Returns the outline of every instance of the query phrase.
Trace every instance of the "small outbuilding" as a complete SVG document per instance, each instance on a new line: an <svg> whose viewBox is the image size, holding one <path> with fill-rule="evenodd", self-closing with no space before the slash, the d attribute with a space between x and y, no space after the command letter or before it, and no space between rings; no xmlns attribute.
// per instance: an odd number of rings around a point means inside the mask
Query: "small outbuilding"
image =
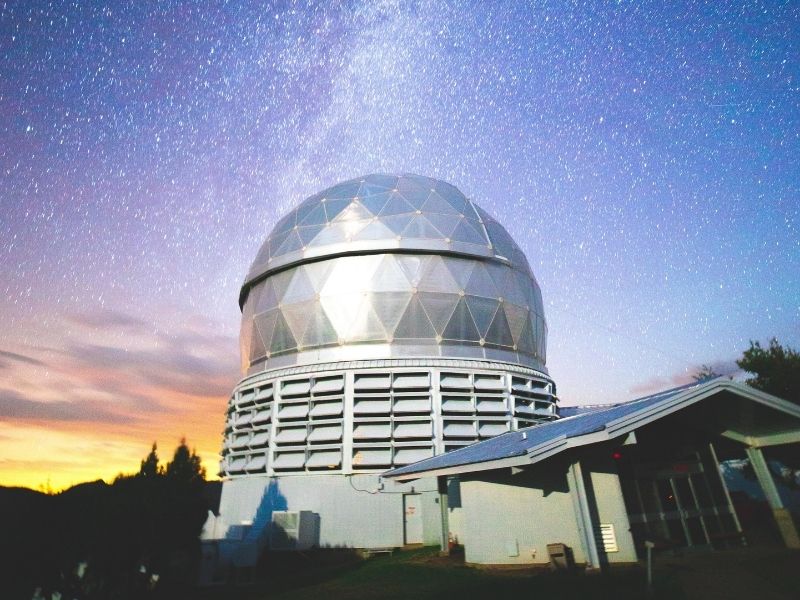
<svg viewBox="0 0 800 600"><path fill-rule="evenodd" d="M746 453L772 512L778 530L787 548L800 548L797 526L784 504L763 453L766 448L800 442L800 406L733 381L722 378L688 385L617 405L567 409L558 420L503 435L387 472L382 477L400 482L431 477L438 477L442 548L446 551L456 530L468 564L550 564L551 555L566 548L575 562L596 569L612 563L632 563L642 556L647 541L659 548L714 547L743 544L743 530L719 467L719 461Z"/></svg>

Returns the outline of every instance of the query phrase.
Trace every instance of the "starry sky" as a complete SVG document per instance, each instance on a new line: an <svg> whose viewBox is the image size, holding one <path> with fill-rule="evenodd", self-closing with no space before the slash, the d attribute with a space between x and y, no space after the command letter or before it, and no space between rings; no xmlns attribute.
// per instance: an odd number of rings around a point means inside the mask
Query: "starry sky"
<svg viewBox="0 0 800 600"><path fill-rule="evenodd" d="M548 365L564 404L616 402L686 382L702 363L728 374L751 339L800 346L800 8L793 2L616 2L612 3L387 1L314 4L287 2L0 1L0 484L54 487L135 470L154 439L166 458L184 434L215 474L227 396L239 379L237 291L261 243L280 216L302 199L341 180L373 172L418 173L450 181L501 221L525 251L542 289L549 328Z"/></svg>

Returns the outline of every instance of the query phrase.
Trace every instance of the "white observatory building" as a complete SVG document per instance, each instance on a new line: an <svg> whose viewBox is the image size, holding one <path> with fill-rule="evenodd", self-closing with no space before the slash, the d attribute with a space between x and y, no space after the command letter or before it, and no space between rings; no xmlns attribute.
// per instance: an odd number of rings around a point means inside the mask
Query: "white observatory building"
<svg viewBox="0 0 800 600"><path fill-rule="evenodd" d="M418 175L370 175L339 184L307 199L279 221L264 242L240 290L242 378L229 400L221 461L223 482L219 516L210 516L203 533L204 563L218 576L227 566L252 567L262 549L304 549L312 546L382 549L412 544L463 544L468 564L547 564L555 548L590 568L637 561L650 543L658 549L739 546L748 536L719 470L719 459L747 455L772 512L775 529L788 547L800 547L793 517L770 473L763 449L800 442L800 406L724 378L699 382L619 404L558 409L555 385L545 368L546 328L541 293L524 254L501 225L451 184Z"/></svg>
<svg viewBox="0 0 800 600"><path fill-rule="evenodd" d="M540 289L521 250L499 223L451 184L418 175L371 175L338 184L307 199L279 221L261 247L241 289L241 354L244 377L230 396L221 465L224 481L217 533L267 545L274 511L314 512L319 546L388 547L439 540L436 479L409 484L380 483L378 474L513 430L556 418L556 389L545 368L546 327Z"/></svg>

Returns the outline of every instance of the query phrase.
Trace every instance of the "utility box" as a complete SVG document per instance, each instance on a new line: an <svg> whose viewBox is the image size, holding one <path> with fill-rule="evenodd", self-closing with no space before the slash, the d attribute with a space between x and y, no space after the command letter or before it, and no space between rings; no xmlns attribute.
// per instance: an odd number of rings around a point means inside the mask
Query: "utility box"
<svg viewBox="0 0 800 600"><path fill-rule="evenodd" d="M560 543L555 543L551 544L547 544L547 550L550 561L550 566L552 570L567 570L572 568L574 564L571 550L566 544Z"/></svg>
<svg viewBox="0 0 800 600"><path fill-rule="evenodd" d="M318 545L319 531L319 516L311 511L273 511L270 535L270 549L279 551L306 550Z"/></svg>

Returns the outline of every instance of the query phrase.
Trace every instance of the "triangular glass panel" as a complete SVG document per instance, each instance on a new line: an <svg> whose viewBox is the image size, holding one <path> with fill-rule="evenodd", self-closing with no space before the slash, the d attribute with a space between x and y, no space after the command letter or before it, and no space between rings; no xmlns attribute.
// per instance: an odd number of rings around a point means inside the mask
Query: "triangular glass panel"
<svg viewBox="0 0 800 600"><path fill-rule="evenodd" d="M430 189L411 189L403 190L401 189L400 193L405 200L416 210L421 210L431 193Z"/></svg>
<svg viewBox="0 0 800 600"><path fill-rule="evenodd" d="M255 314L261 313L276 307L278 303L278 299L275 293L273 278L269 278L264 281L255 309Z"/></svg>
<svg viewBox="0 0 800 600"><path fill-rule="evenodd" d="M531 354L535 352L536 347L532 325L530 319L526 319L525 324L519 337L517 344L518 351Z"/></svg>
<svg viewBox="0 0 800 600"><path fill-rule="evenodd" d="M514 343L518 345L522 331L528 319L528 310L520 306L504 301L503 306L506 316L507 321Z"/></svg>
<svg viewBox="0 0 800 600"><path fill-rule="evenodd" d="M370 287L374 292L386 292L395 291L410 292L412 287L403 271L400 267L397 260L398 255L388 254L383 257L373 275Z"/></svg>
<svg viewBox="0 0 800 600"><path fill-rule="evenodd" d="M457 284L460 290L465 290L471 276L473 268L476 263L474 260L450 257L442 257L443 262L446 267Z"/></svg>
<svg viewBox="0 0 800 600"><path fill-rule="evenodd" d="M251 332L249 358L250 362L254 361L265 356L266 356L266 349L263 341L254 323L250 324Z"/></svg>
<svg viewBox="0 0 800 600"><path fill-rule="evenodd" d="M247 298L243 306L242 318L244 319L248 315L252 316L257 305L265 284L267 280L263 280L252 287L247 294Z"/></svg>
<svg viewBox="0 0 800 600"><path fill-rule="evenodd" d="M383 325L387 335L392 336L395 329L407 306L411 298L411 293L395 292L382 292L372 294L368 297L373 309Z"/></svg>
<svg viewBox="0 0 800 600"><path fill-rule="evenodd" d="M278 221L278 222L272 230L271 235L274 236L291 231L295 225L295 212L294 210L288 214Z"/></svg>
<svg viewBox="0 0 800 600"><path fill-rule="evenodd" d="M491 222L495 222L495 219L491 215L478 205L472 202L472 206L475 210L481 220L483 220L484 224L487 224ZM470 216L467 214L468 218Z"/></svg>
<svg viewBox="0 0 800 600"><path fill-rule="evenodd" d="M288 234L286 239L279 248L275 256L281 256L300 250L303 245L295 230Z"/></svg>
<svg viewBox="0 0 800 600"><path fill-rule="evenodd" d="M291 269L277 273L269 278L272 282L276 301L276 304L281 303L293 275L293 271Z"/></svg>
<svg viewBox="0 0 800 600"><path fill-rule="evenodd" d="M530 287L530 281L526 276L519 272L509 268L508 273L507 285L503 288L503 297L507 300L513 303L524 307L528 303L524 289Z"/></svg>
<svg viewBox="0 0 800 600"><path fill-rule="evenodd" d="M297 268L304 270L315 292L316 293L320 293L323 288L328 276L332 269L335 263L332 261L321 261L303 265Z"/></svg>
<svg viewBox="0 0 800 600"><path fill-rule="evenodd" d="M407 238L438 239L442 239L444 236L436 229L430 223L423 215L416 215L402 233L402 237Z"/></svg>
<svg viewBox="0 0 800 600"><path fill-rule="evenodd" d="M256 267L265 264L269 259L269 254L270 250L269 245L269 239L264 242L260 248L258 253L252 264L251 270L255 270Z"/></svg>
<svg viewBox="0 0 800 600"><path fill-rule="evenodd" d="M299 236L303 245L304 246L308 246L313 239L324 229L324 226L311 226L309 227L300 227L297 229L297 233Z"/></svg>
<svg viewBox="0 0 800 600"><path fill-rule="evenodd" d="M369 180L364 180L361 184L358 191L358 197L362 200L369 197L389 191L392 188L388 188L385 186L379 185Z"/></svg>
<svg viewBox="0 0 800 600"><path fill-rule="evenodd" d="M372 218L374 215L357 201L352 201L350 205L338 214L334 221L335 222L349 222L366 220Z"/></svg>
<svg viewBox="0 0 800 600"><path fill-rule="evenodd" d="M460 298L452 315L442 335L444 339L450 340L479 342L480 336L464 299Z"/></svg>
<svg viewBox="0 0 800 600"><path fill-rule="evenodd" d="M412 288L418 287L422 279L423 274L431 260L431 256L405 255L397 255L396 260Z"/></svg>
<svg viewBox="0 0 800 600"><path fill-rule="evenodd" d="M360 197L360 202L368 211L374 215L378 215L389 199L391 192L376 193L365 197Z"/></svg>
<svg viewBox="0 0 800 600"><path fill-rule="evenodd" d="M431 192L421 209L425 213L433 213L449 215L461 215L462 213L454 208L451 204L446 201L436 192Z"/></svg>
<svg viewBox="0 0 800 600"><path fill-rule="evenodd" d="M460 298L457 294L449 293L420 292L418 296L436 332L436 334L442 336Z"/></svg>
<svg viewBox="0 0 800 600"><path fill-rule="evenodd" d="M392 192L383 206L380 211L380 216L386 216L413 213L416 209L411 205L397 192Z"/></svg>
<svg viewBox="0 0 800 600"><path fill-rule="evenodd" d="M368 224L351 239L354 241L379 240L393 240L397 235L385 225L379 221L375 221Z"/></svg>
<svg viewBox="0 0 800 600"><path fill-rule="evenodd" d="M320 233L308 244L308 247L318 247L340 243L347 241L345 231L340 225L332 225L324 227Z"/></svg>
<svg viewBox="0 0 800 600"><path fill-rule="evenodd" d="M300 340L303 338L307 324L309 319L309 315L317 303L314 299L299 303L288 305L281 308L281 311L291 331L292 335L295 340Z"/></svg>
<svg viewBox="0 0 800 600"><path fill-rule="evenodd" d="M450 238L453 232L460 222L460 218L456 215L450 215L426 213L423 216L440 232L441 237Z"/></svg>
<svg viewBox="0 0 800 600"><path fill-rule="evenodd" d="M287 290L282 299L282 303L295 303L311 299L315 296L315 291L311 282L305 270L301 268L292 269L293 274Z"/></svg>
<svg viewBox="0 0 800 600"><path fill-rule="evenodd" d="M324 203L320 203L302 219L302 221L298 222L298 226L300 227L325 224L327 221L326 213Z"/></svg>
<svg viewBox="0 0 800 600"><path fill-rule="evenodd" d="M303 341L303 346L308 348L321 346L336 343L338 342L338 337L334 328L327 317L320 303L316 301L308 316L308 324L305 330Z"/></svg>
<svg viewBox="0 0 800 600"><path fill-rule="evenodd" d="M466 301L472 315L481 337L485 337L499 304L497 300L493 299L474 296L467 296Z"/></svg>
<svg viewBox="0 0 800 600"><path fill-rule="evenodd" d="M372 184L380 186L388 189L392 189L396 187L398 181L398 177L394 175L376 174L372 174L366 177L366 181Z"/></svg>
<svg viewBox="0 0 800 600"><path fill-rule="evenodd" d="M462 219L457 225L449 237L454 241L484 246L488 246L488 241L485 236L473 227L467 219Z"/></svg>
<svg viewBox="0 0 800 600"><path fill-rule="evenodd" d="M296 343L289 326L280 310L279 310L276 317L275 326L270 346L270 353L279 353L296 348Z"/></svg>
<svg viewBox="0 0 800 600"><path fill-rule="evenodd" d="M361 184L360 180L352 180L338 184L333 187L327 192L325 194L326 201L330 199L342 199L346 198L351 199L357 196Z"/></svg>
<svg viewBox="0 0 800 600"><path fill-rule="evenodd" d="M514 257L515 246L514 242L502 226L495 222L485 224L491 242L494 248L495 254L510 259Z"/></svg>
<svg viewBox="0 0 800 600"><path fill-rule="evenodd" d="M490 298L496 298L500 295L497 290L495 285L482 263L476 263L472 271L466 290L468 294Z"/></svg>
<svg viewBox="0 0 800 600"><path fill-rule="evenodd" d="M345 209L351 204L352 198L327 198L322 204L324 205L328 222L332 221Z"/></svg>
<svg viewBox="0 0 800 600"><path fill-rule="evenodd" d="M280 246L284 243L288 236L293 233L293 229L291 231L273 236L269 238L270 253L270 257L274 257L279 255L279 250Z"/></svg>
<svg viewBox="0 0 800 600"><path fill-rule="evenodd" d="M397 236L401 236L402 232L408 225L414 217L413 213L404 215L382 216L379 220L384 224Z"/></svg>
<svg viewBox="0 0 800 600"><path fill-rule="evenodd" d="M437 182L435 190L439 196L446 201L459 213L463 214L469 210L471 212L468 206L468 201L458 189L451 185L444 182Z"/></svg>
<svg viewBox="0 0 800 600"><path fill-rule="evenodd" d="M334 328L338 338L345 339L362 304L365 302L363 293L352 293L348 294L323 295L320 300L327 316Z"/></svg>
<svg viewBox="0 0 800 600"><path fill-rule="evenodd" d="M432 256L427 265L418 286L419 290L435 292L447 292L456 294L462 289L452 277L441 256Z"/></svg>
<svg viewBox="0 0 800 600"><path fill-rule="evenodd" d="M321 292L322 296L334 297L363 292L372 291L370 284L371 278L384 256L372 255L347 256L336 259L332 271L329 275Z"/></svg>
<svg viewBox="0 0 800 600"><path fill-rule="evenodd" d="M506 319L504 310L501 307L496 313L494 318L485 336L486 342L508 347L512 347L514 344L510 329Z"/></svg>
<svg viewBox="0 0 800 600"><path fill-rule="evenodd" d="M348 332L347 339L354 341L369 341L386 340L387 336L383 326L372 307L371 301L367 300L362 303L358 312Z"/></svg>
<svg viewBox="0 0 800 600"><path fill-rule="evenodd" d="M303 224L302 223L308 215L318 208L320 204L320 198L313 197L303 201L295 210L296 216L295 225Z"/></svg>
<svg viewBox="0 0 800 600"><path fill-rule="evenodd" d="M257 331L261 338L265 348L269 348L271 344L275 324L278 313L277 309L274 309L266 313L255 316L254 321Z"/></svg>
<svg viewBox="0 0 800 600"><path fill-rule="evenodd" d="M403 315L394 332L394 339L430 339L435 338L436 333L418 297L413 295Z"/></svg>

